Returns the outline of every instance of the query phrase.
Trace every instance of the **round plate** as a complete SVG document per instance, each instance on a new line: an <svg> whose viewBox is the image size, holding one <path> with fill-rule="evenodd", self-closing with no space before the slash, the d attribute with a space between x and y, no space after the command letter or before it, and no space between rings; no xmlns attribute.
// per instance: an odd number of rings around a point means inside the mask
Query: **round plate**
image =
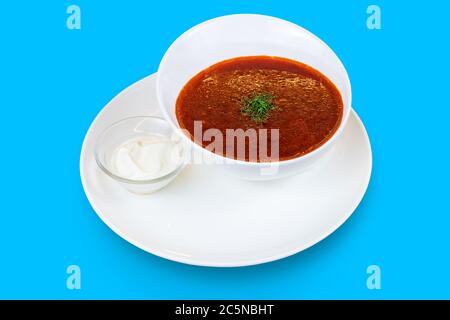
<svg viewBox="0 0 450 320"><path fill-rule="evenodd" d="M304 250L323 239L339 227L352 213L360 202L367 188L371 174L372 162L370 143L364 127L357 115L353 112L342 136L326 157L310 170L294 177L270 181L246 181L233 177L215 165L192 165L186 168L175 181L159 192L146 196L133 195L124 189L97 167L94 157L94 143L100 132L110 124L130 115L152 115L159 114L155 93L155 74L132 85L117 96L100 112L87 132L81 152L80 169L82 183L88 199L98 216L115 232L127 241L148 252L171 260L195 265L225 267L253 265L280 259Z"/></svg>

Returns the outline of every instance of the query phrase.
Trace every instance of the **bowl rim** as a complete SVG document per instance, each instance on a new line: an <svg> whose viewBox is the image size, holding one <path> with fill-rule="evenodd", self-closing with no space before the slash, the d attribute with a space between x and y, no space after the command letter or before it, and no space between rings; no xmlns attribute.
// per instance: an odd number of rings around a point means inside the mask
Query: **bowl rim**
<svg viewBox="0 0 450 320"><path fill-rule="evenodd" d="M164 54L159 64L156 79L156 94L160 110L167 122L176 132L180 132L181 127L176 125L170 120L170 116L164 107L163 99L162 97L160 80L161 72L164 68L169 54L179 42L183 40L193 33L201 29L210 24L217 23L230 18L251 16L270 20L289 25L307 34L327 48L336 59L338 64L344 72L345 76L345 81L347 85L348 102L344 107L343 114L339 126L329 139L317 148L303 155L297 157L284 160L280 160L269 162L253 162L230 158L211 151L198 144L189 137L182 133L180 135L193 146L193 148L223 161L228 164L241 164L254 167L266 167L269 165L278 165L282 166L301 161L305 161L308 159L318 155L332 145L339 137L342 133L348 121L352 107L352 88L348 73L344 65L335 52L320 38L308 30L292 22L276 17L262 14L244 13L219 16L202 22L188 29L175 39Z"/></svg>
<svg viewBox="0 0 450 320"><path fill-rule="evenodd" d="M100 169L109 176L114 179L120 182L129 184L142 185L152 184L164 181L169 179L177 175L183 170L186 165L185 161L181 160L179 165L175 169L164 175L152 179L138 180L126 178L116 174L107 168L103 163L99 154L99 151L102 139L107 132L115 126L127 121L137 119L151 119L160 121L169 124L169 121L168 121L162 117L156 116L138 115L133 116L129 116L121 119L107 126L99 135L96 139L94 146L94 157L97 164Z"/></svg>

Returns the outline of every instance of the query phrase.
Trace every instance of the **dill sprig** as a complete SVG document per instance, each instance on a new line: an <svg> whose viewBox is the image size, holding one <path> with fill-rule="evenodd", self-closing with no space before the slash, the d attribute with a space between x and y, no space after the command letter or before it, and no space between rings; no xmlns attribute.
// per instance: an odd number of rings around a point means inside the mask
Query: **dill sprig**
<svg viewBox="0 0 450 320"><path fill-rule="evenodd" d="M254 93L247 97L244 97L241 101L242 105L241 110L242 114L250 117L254 121L259 124L264 123L269 117L270 111L274 109L275 105L273 104L274 96L269 93Z"/></svg>

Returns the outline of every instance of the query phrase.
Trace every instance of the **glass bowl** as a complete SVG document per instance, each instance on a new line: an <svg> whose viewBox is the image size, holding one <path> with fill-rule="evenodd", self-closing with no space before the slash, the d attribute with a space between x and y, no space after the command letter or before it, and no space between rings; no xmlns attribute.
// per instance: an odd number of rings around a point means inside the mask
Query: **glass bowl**
<svg viewBox="0 0 450 320"><path fill-rule="evenodd" d="M99 167L102 171L129 191L136 194L149 194L159 190L168 185L182 171L187 163L183 160L184 152L184 148L182 143L169 124L162 118L154 116L135 116L120 120L109 126L100 134L95 147L95 159ZM165 172L160 176L149 179L133 179L120 174L113 160L114 154L119 147L128 140L152 136L153 137L158 136L169 140L174 146L173 151L180 161L169 171Z"/></svg>

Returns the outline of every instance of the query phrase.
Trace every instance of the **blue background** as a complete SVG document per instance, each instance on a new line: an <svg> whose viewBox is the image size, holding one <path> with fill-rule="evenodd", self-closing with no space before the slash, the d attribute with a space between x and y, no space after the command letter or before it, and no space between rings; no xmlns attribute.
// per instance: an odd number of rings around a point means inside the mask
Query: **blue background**
<svg viewBox="0 0 450 320"><path fill-rule="evenodd" d="M188 1L78 1L10 1L2 3L0 12L1 146L0 298L54 298L58 299L101 298L290 298L354 298L358 299L403 298L450 298L450 232L448 144L449 110L449 78L448 18L450 6L442 1L322 1L238 0ZM354 107L364 122L371 138L374 159L373 176L366 196L353 216L330 237L304 252L283 260L253 267L226 269L196 267L170 262L143 252L115 235L93 212L84 194L79 177L79 155L84 136L92 120L105 104L127 86L155 71L164 52L175 38L191 26L210 18L231 13L264 13L289 20L312 31L332 47L344 63L352 80ZM382 30L368 30L366 26L366 7L374 2L382 9ZM71 4L79 4L82 14L82 30L66 29L66 7ZM82 290L66 289L66 266L78 264L82 271ZM380 265L382 272L382 290L368 290L366 268L372 264Z"/></svg>

